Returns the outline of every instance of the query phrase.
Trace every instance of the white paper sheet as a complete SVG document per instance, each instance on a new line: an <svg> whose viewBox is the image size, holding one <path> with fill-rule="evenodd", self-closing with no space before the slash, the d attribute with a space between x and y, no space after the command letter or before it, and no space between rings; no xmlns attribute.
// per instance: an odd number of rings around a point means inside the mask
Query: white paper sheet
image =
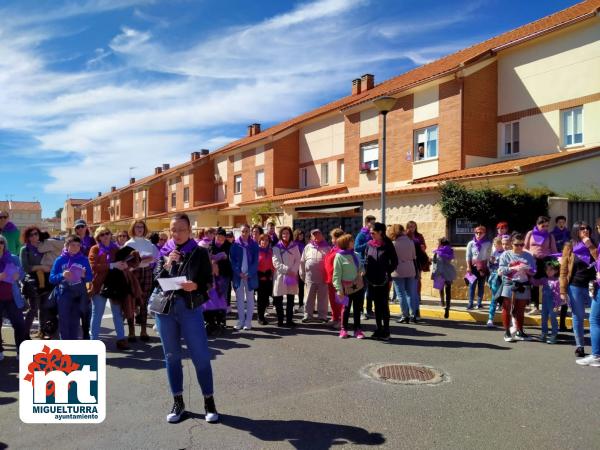
<svg viewBox="0 0 600 450"><path fill-rule="evenodd" d="M165 293L167 291L178 290L181 288L181 284L187 280L185 276L179 276L181 277L165 278L158 278L157 282L158 281L162 289Z"/></svg>

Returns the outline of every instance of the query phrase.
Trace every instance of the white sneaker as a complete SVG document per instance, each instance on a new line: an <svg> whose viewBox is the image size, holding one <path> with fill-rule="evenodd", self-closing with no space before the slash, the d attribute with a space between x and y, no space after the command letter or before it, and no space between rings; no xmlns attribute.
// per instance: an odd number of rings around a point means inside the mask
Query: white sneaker
<svg viewBox="0 0 600 450"><path fill-rule="evenodd" d="M236 330L240 330L244 327L242 325L236 324L238 325L234 325L233 328Z"/></svg>
<svg viewBox="0 0 600 450"><path fill-rule="evenodd" d="M594 367L600 367L600 356L590 355L589 356L575 360L578 365Z"/></svg>
<svg viewBox="0 0 600 450"><path fill-rule="evenodd" d="M495 328L495 326L492 320L488 320L486 326L487 324L487 328Z"/></svg>
<svg viewBox="0 0 600 450"><path fill-rule="evenodd" d="M517 331L516 325L515 327L514 325L510 327L510 331L511 335L515 335Z"/></svg>
<svg viewBox="0 0 600 450"><path fill-rule="evenodd" d="M4 358L4 353L2 352L0 352L0 360L1 362Z"/></svg>
<svg viewBox="0 0 600 450"><path fill-rule="evenodd" d="M253 329L252 328L251 326L245 326L244 325L243 330L247 330L246 331Z"/></svg>

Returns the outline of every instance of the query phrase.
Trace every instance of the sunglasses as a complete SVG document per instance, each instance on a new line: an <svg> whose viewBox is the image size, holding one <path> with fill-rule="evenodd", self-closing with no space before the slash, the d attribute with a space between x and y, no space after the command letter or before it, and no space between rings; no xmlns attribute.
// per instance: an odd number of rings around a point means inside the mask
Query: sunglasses
<svg viewBox="0 0 600 450"><path fill-rule="evenodd" d="M513 243L512 245L516 247L524 247L524 243Z"/></svg>
<svg viewBox="0 0 600 450"><path fill-rule="evenodd" d="M85 228L85 226L81 225L75 227L76 230L79 229Z"/></svg>
<svg viewBox="0 0 600 450"><path fill-rule="evenodd" d="M579 231L591 231L591 228L589 227L581 227L580 226Z"/></svg>
<svg viewBox="0 0 600 450"><path fill-rule="evenodd" d="M104 232L102 233L101 233L97 236L100 237L109 236L112 234L109 232Z"/></svg>

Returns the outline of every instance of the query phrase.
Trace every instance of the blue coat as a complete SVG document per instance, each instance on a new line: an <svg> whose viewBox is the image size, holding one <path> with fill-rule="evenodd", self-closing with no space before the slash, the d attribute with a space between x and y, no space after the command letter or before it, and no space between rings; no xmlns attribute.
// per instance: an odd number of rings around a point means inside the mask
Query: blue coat
<svg viewBox="0 0 600 450"><path fill-rule="evenodd" d="M23 280L25 273L22 268L19 257L11 254L12 263L19 269L19 278L16 282L12 283L12 290L13 300L16 306L20 309L24 308L25 304L24 300L21 293L20 285L19 281Z"/></svg>
<svg viewBox="0 0 600 450"><path fill-rule="evenodd" d="M253 290L258 289L258 246L254 241L250 240L247 248L248 280L248 289ZM235 290L241 285L241 278L240 276L243 258L243 248L236 240L232 246L230 252L230 259L233 272L232 283Z"/></svg>
<svg viewBox="0 0 600 450"><path fill-rule="evenodd" d="M370 234L366 234L361 231L358 234L355 239L354 250L359 259L361 265L364 265L365 257L365 253L367 242L371 239Z"/></svg>
<svg viewBox="0 0 600 450"><path fill-rule="evenodd" d="M63 271L67 269L69 258L61 255L54 262L50 275L49 282L55 285L61 284L64 280ZM80 266L85 269L85 274L83 279L83 283L92 281L93 274L87 257L80 253L74 257L72 263Z"/></svg>

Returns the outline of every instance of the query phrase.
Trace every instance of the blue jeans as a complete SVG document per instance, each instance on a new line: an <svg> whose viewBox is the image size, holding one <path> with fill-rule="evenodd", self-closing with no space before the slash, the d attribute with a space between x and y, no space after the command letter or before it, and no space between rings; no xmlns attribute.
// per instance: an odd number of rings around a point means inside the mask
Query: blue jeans
<svg viewBox="0 0 600 450"><path fill-rule="evenodd" d="M592 302L589 320L590 324L590 330L592 350L592 355L600 357L600 290L597 291L596 298Z"/></svg>
<svg viewBox="0 0 600 450"><path fill-rule="evenodd" d="M488 320L493 322L494 318L497 309L499 294L500 289L501 291L502 283L498 281L499 277L496 273L492 273L488 279L488 284L490 288L491 292L491 298L489 310Z"/></svg>
<svg viewBox="0 0 600 450"><path fill-rule="evenodd" d="M587 287L580 287L569 285L569 293L573 325L573 330L577 347L584 347L584 335L585 305L589 298L589 291Z"/></svg>
<svg viewBox="0 0 600 450"><path fill-rule="evenodd" d="M7 301L0 301L0 326L1 328L3 317L8 318L13 326L16 350L19 354L19 345L28 337L22 310L18 308L13 300L9 300ZM0 352L4 351L1 338L0 340Z"/></svg>
<svg viewBox="0 0 600 450"><path fill-rule="evenodd" d="M394 277L393 280L394 291L400 302L403 317L415 316L418 306L418 300L416 292L416 279L412 277L398 278Z"/></svg>
<svg viewBox="0 0 600 450"><path fill-rule="evenodd" d="M478 300L477 305L481 307L484 294L485 278L477 274L477 280L469 286L469 301L468 306L469 308L473 307L476 287L478 292Z"/></svg>
<svg viewBox="0 0 600 450"><path fill-rule="evenodd" d="M548 320L550 317L551 325L552 335L556 335L558 332L558 328L557 313L553 310L554 302L551 294L547 296L545 290L542 290L543 293L542 298L542 307L541 316L542 324L541 328L542 330L542 334L548 334Z"/></svg>
<svg viewBox="0 0 600 450"><path fill-rule="evenodd" d="M91 335L91 339L95 340L99 340L99 334L102 317L106 307L107 298L98 294L93 296L92 301ZM110 302L110 305L117 339L120 340L125 338L125 333L121 308L120 304Z"/></svg>
<svg viewBox="0 0 600 450"><path fill-rule="evenodd" d="M80 321L82 314L88 309L88 295L84 283L81 283L71 286L64 284L59 287L61 292L57 300L57 305L59 320L59 331L61 340L76 340L80 338Z"/></svg>
<svg viewBox="0 0 600 450"><path fill-rule="evenodd" d="M161 340L164 352L168 379L172 395L180 395L183 391L182 347L181 338L185 339L186 344L196 371L197 378L204 396L211 396L213 392L213 381L210 352L208 346L202 308L189 309L181 298L175 298L168 314L156 314L156 324Z"/></svg>

